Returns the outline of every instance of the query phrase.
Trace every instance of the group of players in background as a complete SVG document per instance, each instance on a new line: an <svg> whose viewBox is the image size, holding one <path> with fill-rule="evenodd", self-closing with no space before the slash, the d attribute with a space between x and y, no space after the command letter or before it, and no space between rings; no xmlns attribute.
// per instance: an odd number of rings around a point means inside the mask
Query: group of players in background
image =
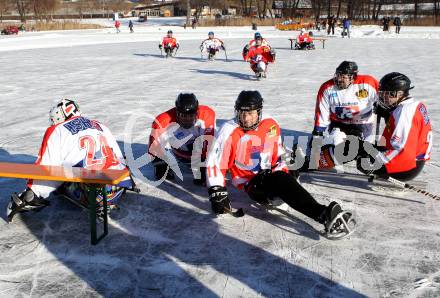
<svg viewBox="0 0 440 298"><path fill-rule="evenodd" d="M185 164L193 170L194 184L207 188L213 212L217 214L233 213L227 187L227 173L234 186L245 191L253 201L262 206L273 206L282 202L321 224L329 237L340 238L350 234L356 222L351 211L344 211L340 204L334 201L327 205L320 204L297 180L301 172L342 167L344 163L355 161L360 172L381 177L391 176L405 181L412 179L420 173L430 156L432 145L432 129L426 106L410 96L410 91L413 87L409 78L405 74L394 72L386 74L379 82L372 76L359 74L357 64L352 61L343 61L336 69L332 77L321 85L316 98L315 119L311 136L305 144L296 144L291 148L286 148L281 135L281 129L277 121L263 110L263 96L257 90L244 90L235 98L235 116L216 131L216 116L213 108L201 104L193 93L182 93L178 95L173 107L157 116L152 125L148 148L156 179L175 179L173 167L177 164ZM49 165L76 166L91 169L120 169L126 167L124 159L116 141L108 129L103 124L83 117L76 102L65 98L50 111L51 126L46 130L36 164ZM29 210L39 210L49 204L48 197L55 191L66 191L70 188L50 181L29 181L27 187L22 193L13 195L7 211L9 222L18 213ZM266 41L259 35L244 48L243 57L251 61L252 70L265 74L264 65L276 56ZM215 54L212 47L224 47L224 43L211 35L200 47L209 54ZM166 52L170 44L175 48L179 45L170 33L162 45ZM121 189L130 187L131 181L127 180L112 191L116 198ZM386 124L379 140L378 137L381 118ZM263 56L260 61L252 61L254 56Z"/></svg>
<svg viewBox="0 0 440 298"><path fill-rule="evenodd" d="M243 49L242 54L244 60L250 63L251 70L254 72L257 79L266 78L268 65L275 62L276 52L262 36L259 32L256 32L253 39L248 42ZM214 60L217 53L221 50L223 50L227 60L226 48L224 42L215 36L211 30L208 34L208 38L203 41L200 46L201 56L206 56L208 60ZM164 50L166 58L175 56L180 46L180 44L174 36L172 30L169 30L159 45L160 51ZM295 42L295 49L314 49L313 39L311 34L302 29Z"/></svg>

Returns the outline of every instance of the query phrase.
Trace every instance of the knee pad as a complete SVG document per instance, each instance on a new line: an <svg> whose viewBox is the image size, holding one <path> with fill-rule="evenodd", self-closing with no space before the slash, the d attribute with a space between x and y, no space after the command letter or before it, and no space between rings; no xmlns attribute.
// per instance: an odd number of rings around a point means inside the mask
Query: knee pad
<svg viewBox="0 0 440 298"><path fill-rule="evenodd" d="M264 72L266 69L266 64L264 62L260 61L256 66L257 66L257 70L260 72Z"/></svg>

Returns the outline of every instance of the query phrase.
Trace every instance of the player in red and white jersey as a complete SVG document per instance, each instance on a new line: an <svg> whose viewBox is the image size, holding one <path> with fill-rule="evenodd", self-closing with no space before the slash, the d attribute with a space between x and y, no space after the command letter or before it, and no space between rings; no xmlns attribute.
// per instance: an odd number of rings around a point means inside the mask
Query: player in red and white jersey
<svg viewBox="0 0 440 298"><path fill-rule="evenodd" d="M315 111L315 119L313 135L321 135L327 130L330 135L335 128L337 128L347 135L353 135L358 136L364 139L371 135L373 124L375 118L373 114L373 105L377 99L378 81L369 75L358 75L358 67L355 62L347 61L343 61L337 68L333 79L329 80L321 85L317 97Z"/></svg>
<svg viewBox="0 0 440 298"><path fill-rule="evenodd" d="M382 176L388 176L405 181L415 178L422 170L426 160L430 159L432 144L432 129L426 106L422 103L410 97L409 90L413 88L408 77L400 73L394 72L384 75L379 84L379 98L374 110L377 116L385 119L386 126L382 134L382 144L374 145L360 139L358 145L354 145L353 150L358 150L351 160L345 157L351 155L350 151L342 156L343 150L339 150L340 156L337 155L337 147L345 144L333 145L327 145L322 148L318 162L318 169L328 169L346 162L357 160L357 169L364 173ZM310 167L308 157L300 170L306 170Z"/></svg>
<svg viewBox="0 0 440 298"><path fill-rule="evenodd" d="M255 72L257 78L266 77L267 75L267 64L275 62L275 51L268 46L262 46L262 39L257 39L255 46L252 46L244 57L244 61L250 62L251 69Z"/></svg>
<svg viewBox="0 0 440 298"><path fill-rule="evenodd" d="M250 48L256 45L256 41L259 40L261 40L261 44L262 46L266 46L270 48L270 46L266 39L265 40L259 32L256 32L254 35L254 39L250 40L243 49L242 54L242 55L245 60L245 57L247 54Z"/></svg>
<svg viewBox="0 0 440 298"><path fill-rule="evenodd" d="M208 38L203 41L200 46L200 51L201 49L202 54L205 53L208 55L208 59L212 60L215 56L217 52L221 49L225 50L224 42L221 39L214 37L214 32L210 31L208 34Z"/></svg>
<svg viewBox="0 0 440 298"><path fill-rule="evenodd" d="M168 35L164 37L162 41L159 45L159 49L164 49L167 56L172 56L176 49L177 49L181 46L180 45L176 38L173 37L173 33L172 30L168 30L167 34Z"/></svg>
<svg viewBox="0 0 440 298"><path fill-rule="evenodd" d="M231 208L225 180L228 171L231 175L233 184L240 189L244 189L252 199L261 204L266 205L271 204L275 198L279 198L296 210L323 224L328 231L333 231L336 226L340 227L342 223L339 219L343 216L348 222L352 214L343 211L338 203L333 202L328 206L319 204L298 182L295 177L289 173L286 165L281 158L284 152L282 144L279 125L274 119L262 113L263 99L258 91L241 91L235 103L236 119L226 122L221 128L209 153L207 163L207 180L209 195L213 210L216 214L231 213Z"/></svg>
<svg viewBox="0 0 440 298"><path fill-rule="evenodd" d="M298 50L307 49L315 49L312 36L308 33L306 32L304 28L302 28L300 33L297 37L295 44L295 49L300 49Z"/></svg>
<svg viewBox="0 0 440 298"><path fill-rule="evenodd" d="M215 112L209 107L204 105L200 105L195 95L191 93L182 93L178 95L175 103L175 107L157 116L152 125L152 131L149 140L149 146L148 151L153 157L154 172L157 179L161 179L167 172L167 179L173 179L174 175L171 169L176 165L178 161L188 164L194 161L202 162L205 160L209 142L211 142L215 129ZM196 167L192 164L192 169L195 177L194 184L205 184L205 170L203 166ZM197 173L201 173L201 178L197 177Z"/></svg>
<svg viewBox="0 0 440 298"><path fill-rule="evenodd" d="M119 147L115 139L108 128L100 122L92 120L82 117L78 105L72 100L64 99L51 110L50 115L51 126L45 132L36 163L40 165L60 166L69 167L80 167L93 170L114 169L125 169L124 159ZM54 191L64 183L56 181L28 180L27 189L17 196L13 196L8 207L8 218L10 222L15 214L24 211L41 208L48 205L49 201L46 200L50 195ZM129 178L121 183L120 187L131 187L131 181Z"/></svg>
<svg viewBox="0 0 440 298"><path fill-rule="evenodd" d="M409 90L412 89L410 79L405 75L397 72L393 72L384 76L380 81L378 106L376 110L379 116L384 117L386 125L381 138L385 141L385 146L377 147L381 152L374 157L380 160L384 165L378 170L373 173L388 175L405 181L415 178L421 171L426 161L430 159L432 144L432 129L426 106L422 103L410 97ZM358 169L363 170L362 164L358 163Z"/></svg>

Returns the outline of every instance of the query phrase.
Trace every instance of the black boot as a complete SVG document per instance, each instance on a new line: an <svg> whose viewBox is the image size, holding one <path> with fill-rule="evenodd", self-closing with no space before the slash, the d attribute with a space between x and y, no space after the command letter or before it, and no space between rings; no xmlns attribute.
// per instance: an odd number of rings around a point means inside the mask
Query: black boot
<svg viewBox="0 0 440 298"><path fill-rule="evenodd" d="M32 190L28 188L23 192L18 195L16 193L12 194L10 203L8 204L7 211L7 217L9 222L11 222L13 218L17 213L26 212L30 210L38 211L47 206L50 205L50 202L44 199L37 197Z"/></svg>
<svg viewBox="0 0 440 298"><path fill-rule="evenodd" d="M343 211L341 207L338 203L333 201L327 207L320 216L319 221L320 223L324 224L325 228L326 237L333 240L341 239L347 236L353 232L356 225L356 222L352 213L347 211Z"/></svg>

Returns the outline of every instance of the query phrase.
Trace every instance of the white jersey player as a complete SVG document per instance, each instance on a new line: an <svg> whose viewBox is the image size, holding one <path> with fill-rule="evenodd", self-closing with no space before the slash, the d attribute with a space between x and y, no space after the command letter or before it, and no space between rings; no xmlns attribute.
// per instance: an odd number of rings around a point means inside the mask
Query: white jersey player
<svg viewBox="0 0 440 298"><path fill-rule="evenodd" d="M356 63L351 61L343 61L336 69L334 77L321 85L317 96L315 112L315 119L313 135L321 135L327 130L330 134L336 128L347 135L354 135L364 139L371 135L373 125L375 117L373 113L373 106L377 99L378 83L376 79L370 76L358 74L358 67Z"/></svg>
<svg viewBox="0 0 440 298"><path fill-rule="evenodd" d="M202 54L207 54L210 60L214 58L217 52L221 49L225 50L224 43L223 41L218 38L214 37L214 31L213 33L212 31L208 33L208 38L203 41L200 46L200 47Z"/></svg>
<svg viewBox="0 0 440 298"><path fill-rule="evenodd" d="M48 127L44 135L37 159L35 163L41 165L73 167L80 167L93 170L114 169L125 169L124 158L116 141L108 128L99 122L82 117L78 105L72 100L64 99L50 110L50 120L52 125ZM13 195L9 204L7 212L9 221L11 221L14 215L19 212L35 209L40 209L50 203L46 200L54 190L64 183L55 181L29 180L27 184L27 189L19 195ZM122 182L121 186L129 187L131 183L130 179Z"/></svg>

